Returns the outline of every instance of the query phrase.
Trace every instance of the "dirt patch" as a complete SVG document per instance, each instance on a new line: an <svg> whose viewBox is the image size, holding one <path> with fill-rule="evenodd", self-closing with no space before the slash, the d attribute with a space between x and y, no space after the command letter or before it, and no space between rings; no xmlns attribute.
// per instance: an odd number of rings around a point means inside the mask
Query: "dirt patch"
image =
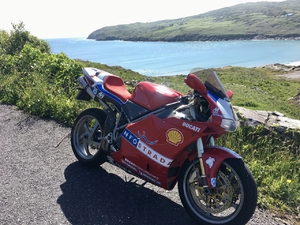
<svg viewBox="0 0 300 225"><path fill-rule="evenodd" d="M289 101L290 101L295 104L299 106L300 108L300 92L299 94L289 99Z"/></svg>
<svg viewBox="0 0 300 225"><path fill-rule="evenodd" d="M270 68L277 71L282 71L283 74L279 75L275 75L277 76L275 77L282 78L293 80L300 80L300 64L281 64L275 63L277 64L272 64L263 66L262 68Z"/></svg>
<svg viewBox="0 0 300 225"><path fill-rule="evenodd" d="M278 75L276 76L292 80L300 80L300 70L298 71L294 71L286 74Z"/></svg>

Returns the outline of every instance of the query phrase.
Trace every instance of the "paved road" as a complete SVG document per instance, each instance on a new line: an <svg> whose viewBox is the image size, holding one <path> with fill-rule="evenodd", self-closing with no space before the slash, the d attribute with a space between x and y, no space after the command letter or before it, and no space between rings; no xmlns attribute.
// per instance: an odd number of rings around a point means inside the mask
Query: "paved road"
<svg viewBox="0 0 300 225"><path fill-rule="evenodd" d="M167 191L144 182L106 163L97 169L88 169L76 161L71 149L69 139L70 128L64 127L52 121L48 121L27 115L12 106L0 105L0 220L0 225L27 224L89 224L112 225L120 224L131 225L182 225L195 225L181 205L176 187L173 191ZM268 213L257 211L248 225L261 224L267 225L272 224L280 225L285 224L272 217ZM58 147L54 147L66 136Z"/></svg>

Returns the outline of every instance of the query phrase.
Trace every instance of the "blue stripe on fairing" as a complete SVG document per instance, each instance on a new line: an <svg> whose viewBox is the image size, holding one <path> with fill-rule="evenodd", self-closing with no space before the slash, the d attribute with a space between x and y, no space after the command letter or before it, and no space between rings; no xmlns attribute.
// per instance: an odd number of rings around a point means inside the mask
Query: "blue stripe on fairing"
<svg viewBox="0 0 300 225"><path fill-rule="evenodd" d="M116 101L121 105L125 104L124 103L123 101L114 95L104 89L103 85L97 85L97 86L102 93L103 91L103 93Z"/></svg>
<svg viewBox="0 0 300 225"><path fill-rule="evenodd" d="M218 101L219 97L215 95L210 92L208 92L208 94L216 103Z"/></svg>

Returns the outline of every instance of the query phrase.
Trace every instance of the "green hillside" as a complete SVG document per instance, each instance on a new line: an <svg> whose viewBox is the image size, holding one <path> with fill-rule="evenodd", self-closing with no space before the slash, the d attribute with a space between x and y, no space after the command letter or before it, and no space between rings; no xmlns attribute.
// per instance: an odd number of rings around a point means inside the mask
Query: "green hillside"
<svg viewBox="0 0 300 225"><path fill-rule="evenodd" d="M120 25L101 28L91 33L87 39L104 40L146 41L197 41L234 40L241 39L245 40L250 39L278 38L280 39L285 38L298 39L300 36L300 0L287 0L282 2L262 2L241 4L212 11L194 16L170 20L166 20L148 23L137 23Z"/></svg>

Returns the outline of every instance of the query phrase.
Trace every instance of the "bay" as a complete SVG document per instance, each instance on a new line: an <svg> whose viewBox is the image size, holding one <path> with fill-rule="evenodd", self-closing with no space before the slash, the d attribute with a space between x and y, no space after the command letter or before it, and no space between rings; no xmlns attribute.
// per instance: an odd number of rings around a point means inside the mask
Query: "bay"
<svg viewBox="0 0 300 225"><path fill-rule="evenodd" d="M58 39L46 39L50 46L52 53L56 54L62 52L72 59L78 59L105 64L112 66L120 66L148 76L164 76L186 74L194 67L209 68L216 68L228 66L258 67L265 65L278 63L285 64L300 61L300 40L273 40L229 41L207 42L139 42L117 41L99 41L89 40L85 38L60 38Z"/></svg>

